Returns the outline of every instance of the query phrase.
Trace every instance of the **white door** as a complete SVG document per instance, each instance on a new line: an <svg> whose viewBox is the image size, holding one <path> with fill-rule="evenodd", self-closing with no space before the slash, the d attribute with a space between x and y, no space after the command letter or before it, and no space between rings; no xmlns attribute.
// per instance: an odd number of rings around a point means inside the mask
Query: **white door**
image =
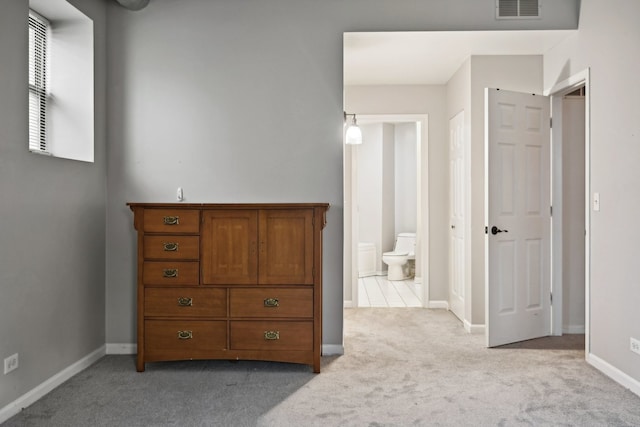
<svg viewBox="0 0 640 427"><path fill-rule="evenodd" d="M486 280L487 346L491 347L548 335L550 331L550 121L550 102L548 97L493 89L485 89L485 186L486 250Z"/></svg>
<svg viewBox="0 0 640 427"><path fill-rule="evenodd" d="M450 241L449 266L449 303L450 309L460 320L464 321L465 297L465 222L465 205L467 186L466 187L465 157L464 114L464 110L449 120L449 138L450 148L449 152L450 172L450 224L449 237Z"/></svg>

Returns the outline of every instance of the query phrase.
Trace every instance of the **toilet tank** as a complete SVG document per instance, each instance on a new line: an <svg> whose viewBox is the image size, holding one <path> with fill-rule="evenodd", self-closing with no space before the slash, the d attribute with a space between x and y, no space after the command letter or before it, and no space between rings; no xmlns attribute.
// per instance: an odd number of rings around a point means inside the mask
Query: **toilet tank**
<svg viewBox="0 0 640 427"><path fill-rule="evenodd" d="M397 237L394 249L395 252L407 252L411 255L415 255L416 233L399 233Z"/></svg>

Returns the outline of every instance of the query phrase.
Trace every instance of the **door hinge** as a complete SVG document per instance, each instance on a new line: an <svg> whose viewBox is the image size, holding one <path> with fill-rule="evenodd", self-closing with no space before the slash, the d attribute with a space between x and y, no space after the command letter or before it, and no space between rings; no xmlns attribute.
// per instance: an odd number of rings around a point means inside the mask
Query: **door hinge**
<svg viewBox="0 0 640 427"><path fill-rule="evenodd" d="M553 303L553 295L554 294L550 293L550 305L554 304Z"/></svg>
<svg viewBox="0 0 640 427"><path fill-rule="evenodd" d="M552 118L550 117L549 127L552 128Z"/></svg>
<svg viewBox="0 0 640 427"><path fill-rule="evenodd" d="M553 208L554 207L550 206L550 216L554 215L553 214Z"/></svg>
<svg viewBox="0 0 640 427"><path fill-rule="evenodd" d="M488 226L485 226L485 234L488 234Z"/></svg>

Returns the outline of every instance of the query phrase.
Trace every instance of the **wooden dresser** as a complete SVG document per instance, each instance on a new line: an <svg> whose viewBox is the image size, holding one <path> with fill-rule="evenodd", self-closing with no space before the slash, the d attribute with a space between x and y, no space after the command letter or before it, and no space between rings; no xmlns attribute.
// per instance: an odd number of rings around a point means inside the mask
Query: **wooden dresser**
<svg viewBox="0 0 640 427"><path fill-rule="evenodd" d="M329 205L325 203L273 204L196 204L174 203L128 203L134 214L134 225L137 232L137 371L144 371L146 362L197 359L261 360L310 364L316 373L320 371L322 335L322 234Z"/></svg>

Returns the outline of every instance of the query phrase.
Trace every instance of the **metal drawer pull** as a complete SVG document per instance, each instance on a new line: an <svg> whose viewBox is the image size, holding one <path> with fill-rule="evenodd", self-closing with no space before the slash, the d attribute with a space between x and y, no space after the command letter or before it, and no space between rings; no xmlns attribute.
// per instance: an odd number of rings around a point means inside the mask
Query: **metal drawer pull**
<svg viewBox="0 0 640 427"><path fill-rule="evenodd" d="M278 307L279 305L279 300L276 298L267 298L265 299L264 300L264 307Z"/></svg>
<svg viewBox="0 0 640 427"><path fill-rule="evenodd" d="M193 304L193 299L190 297L179 297L178 300L178 306L185 307L192 306Z"/></svg>
<svg viewBox="0 0 640 427"><path fill-rule="evenodd" d="M279 331L265 331L264 334L264 339L267 340L280 340Z"/></svg>
<svg viewBox="0 0 640 427"><path fill-rule="evenodd" d="M178 243L174 242L165 242L167 243L163 243L163 250L166 251L178 251Z"/></svg>
<svg viewBox="0 0 640 427"><path fill-rule="evenodd" d="M165 225L179 225L179 216L164 216L163 219Z"/></svg>
<svg viewBox="0 0 640 427"><path fill-rule="evenodd" d="M183 340L192 339L193 337L193 332L190 330L186 330L184 331L178 331L177 333L178 339Z"/></svg>
<svg viewBox="0 0 640 427"><path fill-rule="evenodd" d="M163 277L166 278L173 278L178 277L178 269L163 269Z"/></svg>

